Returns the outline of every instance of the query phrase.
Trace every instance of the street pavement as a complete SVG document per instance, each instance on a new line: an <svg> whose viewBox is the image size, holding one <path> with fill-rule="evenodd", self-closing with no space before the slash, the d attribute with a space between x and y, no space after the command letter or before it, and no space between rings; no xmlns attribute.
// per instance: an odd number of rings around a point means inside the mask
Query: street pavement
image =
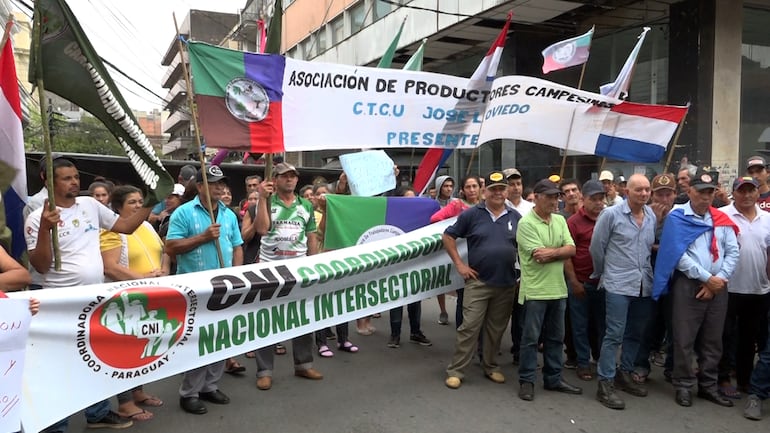
<svg viewBox="0 0 770 433"><path fill-rule="evenodd" d="M179 408L177 392L181 375L145 385L146 390L164 400L164 407L150 408L155 414L154 420L133 423L132 432L164 432L213 433L217 432L304 433L315 432L356 433L551 432L613 433L674 432L748 432L768 429L768 420L753 422L742 418L744 399L736 402L735 408L724 408L696 397L691 408L680 407L674 402L672 386L663 380L662 369L656 367L651 377L649 396L641 399L621 392L627 407L622 412L607 409L595 400L596 381L584 382L577 379L574 370L564 370L564 378L573 384L583 386L584 394L579 396L565 395L543 390L541 382L536 384L534 402L519 400L516 367L511 363L510 334L506 333L498 360L507 379L505 384L496 384L485 378L476 360L468 369L462 387L453 391L444 385L445 369L451 358L454 346L454 324L443 326L437 324L438 308L435 298L423 301L422 330L434 345L425 347L409 342L409 328L405 310L400 349L387 348L389 325L387 312L371 322L378 330L371 336L356 335L354 322L350 324L351 339L361 350L355 354L338 351L334 340L329 342L335 353L333 358L316 358L314 366L326 376L319 382L293 376L291 344L287 343L288 355L277 356L272 390L262 392L256 388L254 359L238 358L248 369L240 376L226 375L220 382L220 389L232 398L231 404L222 406L207 403L209 412L204 415L187 414ZM84 416L80 413L71 417L70 432L86 431ZM452 321L456 298L447 296L447 305Z"/></svg>

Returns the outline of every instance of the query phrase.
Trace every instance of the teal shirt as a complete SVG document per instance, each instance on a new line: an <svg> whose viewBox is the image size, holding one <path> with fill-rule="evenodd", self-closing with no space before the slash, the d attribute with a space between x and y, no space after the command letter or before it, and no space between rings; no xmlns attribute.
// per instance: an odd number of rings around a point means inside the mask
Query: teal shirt
<svg viewBox="0 0 770 433"><path fill-rule="evenodd" d="M551 214L550 222L543 221L534 210L522 217L519 222L516 236L518 241L521 272L521 286L519 294L519 303L523 303L527 300L553 300L567 297L567 289L564 274L564 261L561 260L543 264L535 262L532 255L537 248L556 248L575 245L569 231L564 217L555 213Z"/></svg>
<svg viewBox="0 0 770 433"><path fill-rule="evenodd" d="M206 230L212 223L207 209L201 204L198 195L192 200L180 206L171 214L167 240L183 239L198 235ZM233 249L243 244L236 215L219 200L217 207L216 222L221 225L219 241L222 252L225 267L233 266ZM176 256L178 274L203 271L220 268L218 256L214 241L202 244L187 252Z"/></svg>

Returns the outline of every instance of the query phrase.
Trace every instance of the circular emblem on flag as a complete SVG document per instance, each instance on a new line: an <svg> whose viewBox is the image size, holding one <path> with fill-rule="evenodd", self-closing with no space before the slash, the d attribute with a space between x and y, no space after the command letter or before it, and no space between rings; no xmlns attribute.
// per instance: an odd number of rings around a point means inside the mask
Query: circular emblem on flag
<svg viewBox="0 0 770 433"><path fill-rule="evenodd" d="M700 179L704 182L707 183L711 183L712 181L712 177L708 174L703 174Z"/></svg>
<svg viewBox="0 0 770 433"><path fill-rule="evenodd" d="M576 52L576 44L573 42L564 45L555 50L552 55L553 60L559 63L563 64L568 62L572 59Z"/></svg>
<svg viewBox="0 0 770 433"><path fill-rule="evenodd" d="M405 233L402 229L396 226L385 224L372 227L365 231L359 238L356 244L359 245L369 243L380 240L395 237Z"/></svg>
<svg viewBox="0 0 770 433"><path fill-rule="evenodd" d="M264 88L257 82L244 77L231 80L226 86L225 103L227 108L232 115L240 120L248 122L259 122L266 118L269 110L270 101Z"/></svg>

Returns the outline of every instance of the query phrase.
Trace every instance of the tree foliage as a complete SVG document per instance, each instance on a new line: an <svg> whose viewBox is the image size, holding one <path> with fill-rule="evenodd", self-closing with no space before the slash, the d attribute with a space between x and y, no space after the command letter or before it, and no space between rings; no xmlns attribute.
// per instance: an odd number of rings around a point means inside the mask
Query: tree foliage
<svg viewBox="0 0 770 433"><path fill-rule="evenodd" d="M111 132L96 118L85 113L79 121L70 121L61 114L54 112L49 121L53 150L59 152L66 152L124 156L125 152ZM28 123L24 129L25 148L30 151L44 151L43 133L40 113L32 112Z"/></svg>

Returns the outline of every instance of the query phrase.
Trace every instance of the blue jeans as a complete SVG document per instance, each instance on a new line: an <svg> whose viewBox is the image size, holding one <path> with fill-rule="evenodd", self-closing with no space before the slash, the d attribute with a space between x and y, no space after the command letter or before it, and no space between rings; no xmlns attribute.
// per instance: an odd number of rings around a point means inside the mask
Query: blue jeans
<svg viewBox="0 0 770 433"><path fill-rule="evenodd" d="M419 334L421 331L420 327L421 313L421 300L407 305L407 309L410 326L410 334ZM391 336L401 336L401 330L403 311L403 305L390 310L389 316L390 320Z"/></svg>
<svg viewBox="0 0 770 433"><path fill-rule="evenodd" d="M605 297L604 290L598 288L596 284L584 282L585 296L582 298L575 297L570 289L568 299L568 306L570 314L573 342L577 358L577 365L580 367L589 367L591 355L590 335L594 334L598 342L602 342L605 331Z"/></svg>
<svg viewBox="0 0 770 433"><path fill-rule="evenodd" d="M757 396L763 400L770 398L770 314L768 317L768 340L764 348L759 354L758 360L754 367L750 380L750 393Z"/></svg>
<svg viewBox="0 0 770 433"><path fill-rule="evenodd" d="M85 417L88 422L96 422L107 416L111 409L109 400L107 399L96 403L90 406L85 409ZM68 417L43 430L44 433L63 433L67 431L68 425Z"/></svg>
<svg viewBox="0 0 770 433"><path fill-rule="evenodd" d="M614 379L616 368L616 354L622 343L622 351L620 361L621 371L632 372L638 351L654 304L650 297L641 297L621 295L605 291L606 313L606 330L602 345L600 357L598 364L597 372L601 379L608 380Z"/></svg>
<svg viewBox="0 0 770 433"><path fill-rule="evenodd" d="M526 300L523 306L524 321L522 325L522 334L520 352L519 379L520 383L526 382L534 384L536 377L538 347L538 342L542 329L544 346L543 357L544 365L542 370L544 386L556 386L561 380L561 374L563 359L564 319L566 304L566 299L558 299L556 300Z"/></svg>

